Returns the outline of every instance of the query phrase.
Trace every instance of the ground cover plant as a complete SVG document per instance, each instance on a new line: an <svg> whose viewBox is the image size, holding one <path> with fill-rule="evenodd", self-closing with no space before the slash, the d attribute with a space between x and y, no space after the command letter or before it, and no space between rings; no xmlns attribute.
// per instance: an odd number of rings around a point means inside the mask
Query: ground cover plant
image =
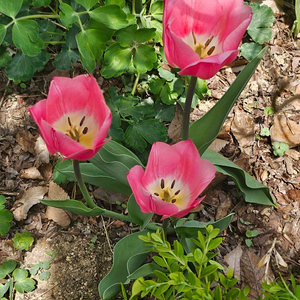
<svg viewBox="0 0 300 300"><path fill-rule="evenodd" d="M141 238L142 233L150 236L159 229L163 230L162 236L175 235L177 251L191 257L202 267L201 255L191 245L191 239L199 238L197 246L203 245L199 230L216 233L209 224L220 230L226 230L232 219L232 213L215 222L203 223L194 218L190 212L198 206L205 196L203 192L214 178L217 171L231 177L240 190L245 202L272 206L276 204L267 187L258 182L242 169L220 154L208 148L218 135L230 111L267 50L261 46L271 38L270 27L274 20L272 12L267 6L250 5L237 0L224 2L159 1L144 2L107 1L103 3L96 1L15 1L4 0L0 2L0 15L1 64L5 69L7 77L17 83L29 80L36 71L41 71L50 60L56 68L66 70L79 61L89 75L80 75L73 78L56 77L52 80L47 98L40 101L29 109L51 154L60 153L63 159L55 168L55 182L77 181L85 202L73 199L41 200L43 204L86 216L103 216L115 218L139 227L140 231L129 235L120 240L114 250L114 263L110 273L99 283L99 294L102 299L110 299L120 292L122 286L139 277L134 286L133 294L142 292L148 282L141 278L155 275L159 280L174 279L153 270L156 266L142 264L153 249L147 249ZM208 91L205 80L213 77L221 68L235 60L242 39L247 31L250 44L242 43L241 54L250 61L217 104L200 119L190 124L190 111ZM96 204L86 187L86 183L128 195L126 214L103 208ZM247 293L230 288L237 282L229 271L225 277L216 271L222 268L209 260L205 275L221 281L222 286L214 290L216 300L228 293L227 299L234 299L238 294L246 299ZM173 120L177 103L183 110L181 141L175 143L168 138L165 123ZM104 78L120 77L125 87L121 93L115 88L111 88L105 99L92 73L99 71ZM179 285L174 293L169 284L161 289L145 290L144 295L150 292L155 295L166 293L165 300L171 295L184 299L184 292L188 293L187 299L200 295ZM282 156L287 149L284 144L274 144L274 155ZM186 270L180 269L176 276L183 282ZM195 286L201 285L199 281L187 277ZM256 237L253 230L246 233L248 238ZM210 281L205 277L206 285L201 290L209 289ZM288 291L287 285L276 286ZM219 240L209 250L216 249ZM266 294L273 291L266 286ZM204 11L211 11L209 18ZM3 231L8 227L6 219ZM293 288L298 289L294 279ZM160 220L155 215L162 216Z"/></svg>

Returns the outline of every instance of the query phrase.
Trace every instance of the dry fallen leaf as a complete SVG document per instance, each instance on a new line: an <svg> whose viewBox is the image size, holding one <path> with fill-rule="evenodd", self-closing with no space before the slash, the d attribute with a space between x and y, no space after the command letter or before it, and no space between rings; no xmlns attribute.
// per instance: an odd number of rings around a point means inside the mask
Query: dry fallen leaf
<svg viewBox="0 0 300 300"><path fill-rule="evenodd" d="M229 145L229 141L224 140L217 138L210 144L209 149L216 151L214 152L220 152L228 143Z"/></svg>
<svg viewBox="0 0 300 300"><path fill-rule="evenodd" d="M16 140L17 142L24 151L29 152L33 154L35 154L34 147L35 140L32 134L27 130L21 130L23 131L19 131L16 136Z"/></svg>
<svg viewBox="0 0 300 300"><path fill-rule="evenodd" d="M48 188L39 186L40 187L32 187L28 189L25 193L23 197L15 202L14 207L16 207L13 211L13 213L15 220L19 221L23 220L27 218L27 214L30 208L34 205L40 202L40 199L43 199L44 195L47 193L47 189Z"/></svg>
<svg viewBox="0 0 300 300"><path fill-rule="evenodd" d="M171 141L174 143L178 142L181 138L182 122L183 116L183 112L181 106L178 104L177 103L175 115L169 126L168 131L168 137L173 140Z"/></svg>
<svg viewBox="0 0 300 300"><path fill-rule="evenodd" d="M241 276L241 272L240 265L241 259L243 252L241 245L239 244L237 247L230 252L225 255L224 258L225 262L228 264L229 268L232 268L234 273L234 276L240 281Z"/></svg>
<svg viewBox="0 0 300 300"><path fill-rule="evenodd" d="M45 143L43 139L39 136L36 141L34 150L35 148L36 161L35 165L38 167L42 164L48 164L49 162L49 152Z"/></svg>
<svg viewBox="0 0 300 300"><path fill-rule="evenodd" d="M35 167L31 167L27 169L22 169L20 172L20 177L26 179L40 179L42 180L43 178L41 174L37 168Z"/></svg>
<svg viewBox="0 0 300 300"><path fill-rule="evenodd" d="M71 220L70 216L72 214L62 209L56 208L55 207L47 206L46 214L46 218L55 222L59 225L63 227L67 226L70 224ZM48 195L49 196L49 200L58 200L56 201L70 199L67 193L59 186L55 183L50 181Z"/></svg>

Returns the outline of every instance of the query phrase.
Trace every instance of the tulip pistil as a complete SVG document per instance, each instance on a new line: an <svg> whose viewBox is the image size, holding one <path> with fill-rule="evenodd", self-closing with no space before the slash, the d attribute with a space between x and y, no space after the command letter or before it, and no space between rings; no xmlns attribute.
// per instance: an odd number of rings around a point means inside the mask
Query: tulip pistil
<svg viewBox="0 0 300 300"><path fill-rule="evenodd" d="M66 131L66 134L74 140L78 142L82 139L83 135L85 135L87 134L89 129L86 126L82 129L85 119L85 116L83 117L79 123L79 125L73 125L71 121L71 119L68 115L68 119L67 117L69 127Z"/></svg>

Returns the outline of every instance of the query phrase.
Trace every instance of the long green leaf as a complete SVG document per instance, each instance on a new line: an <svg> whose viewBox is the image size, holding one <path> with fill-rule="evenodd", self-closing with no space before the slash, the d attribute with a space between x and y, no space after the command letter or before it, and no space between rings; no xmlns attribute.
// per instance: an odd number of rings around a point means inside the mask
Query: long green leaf
<svg viewBox="0 0 300 300"><path fill-rule="evenodd" d="M202 156L202 157L212 162L215 166L217 171L229 176L234 180L237 185L244 195L245 201L251 203L255 203L265 205L274 205L275 201L270 194L268 187L264 186L235 164L220 154L210 149L207 149Z"/></svg>
<svg viewBox="0 0 300 300"><path fill-rule="evenodd" d="M90 161L93 164L100 169L104 171L107 175L111 176L121 183L128 185L127 178L127 174L132 167L136 165L142 165L142 164L138 157L128 149L116 142L111 140L104 145L99 151Z"/></svg>
<svg viewBox="0 0 300 300"><path fill-rule="evenodd" d="M83 177L84 182L101 187L107 189L120 193L127 194L125 195L130 195L132 192L128 185L126 185L117 180L112 176L107 174L92 163L81 163L80 166L81 173ZM55 170L66 176L68 181L75 181L75 176L74 171L72 165L68 165L64 162L57 165Z"/></svg>
<svg viewBox="0 0 300 300"><path fill-rule="evenodd" d="M128 283L128 276L140 267L143 262L147 256L148 252L142 240L137 236L145 234L146 235L148 231L144 230L129 235L125 237L117 243L114 249L113 260L113 265L110 271L101 281L98 288L101 299L105 300L110 299L120 292L121 288L120 283ZM129 264L130 266L130 270L128 270Z"/></svg>
<svg viewBox="0 0 300 300"><path fill-rule="evenodd" d="M190 127L189 135L198 149L199 153L202 155L212 142L217 136L221 129L224 122L225 122L226 118L237 99L241 93L254 72L259 63L267 49L268 48L264 48L258 55L258 56L249 63L240 74L225 94L212 109L205 114L202 118L193 123Z"/></svg>

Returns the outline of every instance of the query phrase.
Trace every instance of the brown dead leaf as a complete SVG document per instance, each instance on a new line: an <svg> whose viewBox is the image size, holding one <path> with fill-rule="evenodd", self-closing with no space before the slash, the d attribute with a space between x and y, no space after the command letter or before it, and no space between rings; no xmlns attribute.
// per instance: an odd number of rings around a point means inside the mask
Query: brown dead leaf
<svg viewBox="0 0 300 300"><path fill-rule="evenodd" d="M43 178L41 174L37 168L35 167L31 167L27 169L22 169L20 172L20 177L26 179L38 179L42 180Z"/></svg>
<svg viewBox="0 0 300 300"><path fill-rule="evenodd" d="M19 131L16 135L16 140L17 142L24 151L29 152L33 154L35 154L34 146L35 142L35 139L31 133L27 130L21 130L23 131Z"/></svg>
<svg viewBox="0 0 300 300"><path fill-rule="evenodd" d="M223 193L220 193L219 196L220 203L217 209L216 215L216 219L218 220L221 219L227 215L228 215L228 211L231 206L232 202L230 198L231 197L229 197Z"/></svg>
<svg viewBox="0 0 300 300"><path fill-rule="evenodd" d="M270 134L272 142L283 142L287 143L290 147L295 147L299 145L300 145L300 124L297 124L295 121L289 120L283 115L277 115L274 119L274 123L270 129Z"/></svg>
<svg viewBox="0 0 300 300"><path fill-rule="evenodd" d="M47 193L47 189L48 188L39 186L40 187L32 187L27 190L22 198L18 200L14 203L14 208L13 213L15 220L19 221L23 220L27 218L27 214L30 208L34 205L40 202L40 199L43 199L44 195Z"/></svg>
<svg viewBox="0 0 300 300"><path fill-rule="evenodd" d="M168 131L167 133L169 138L172 139L172 143L174 143L178 142L181 138L182 125L183 113L181 106L178 103L176 106L176 110L175 115L169 126Z"/></svg>
<svg viewBox="0 0 300 300"><path fill-rule="evenodd" d="M255 139L255 129L254 131L255 124L253 120L253 117L243 110L237 108L236 110L235 108L235 114L231 127L231 132L233 133L239 144L242 148L249 146L254 143Z"/></svg>
<svg viewBox="0 0 300 300"><path fill-rule="evenodd" d="M241 245L239 244L237 247L230 252L225 255L224 258L225 262L228 264L228 268L232 268L234 273L234 275L240 282L241 276L241 271L240 267L241 259L243 252Z"/></svg>
<svg viewBox="0 0 300 300"><path fill-rule="evenodd" d="M241 270L241 277L243 288L244 286L248 286L250 287L250 291L248 296L252 299L257 299L260 293L261 287L261 283L264 276L264 269L257 267L258 263L259 263L260 259L256 254L249 249L245 247L243 253L241 257L241 262L240 266Z"/></svg>
<svg viewBox="0 0 300 300"><path fill-rule="evenodd" d="M38 167L42 164L48 164L49 162L49 152L45 143L43 139L39 136L36 141L35 146L34 148L36 157L36 161L35 165Z"/></svg>
<svg viewBox="0 0 300 300"><path fill-rule="evenodd" d="M221 139L217 138L210 144L209 149L213 150L217 152L219 152L230 142L228 141L223 140Z"/></svg>
<svg viewBox="0 0 300 300"><path fill-rule="evenodd" d="M47 206L46 215L44 216L50 220L52 220L62 227L65 227L69 225L71 221L71 213L68 212L62 209L57 208L49 206ZM68 195L62 188L52 181L49 185L49 193L48 191L49 200L56 200L58 201L63 200L70 199Z"/></svg>

